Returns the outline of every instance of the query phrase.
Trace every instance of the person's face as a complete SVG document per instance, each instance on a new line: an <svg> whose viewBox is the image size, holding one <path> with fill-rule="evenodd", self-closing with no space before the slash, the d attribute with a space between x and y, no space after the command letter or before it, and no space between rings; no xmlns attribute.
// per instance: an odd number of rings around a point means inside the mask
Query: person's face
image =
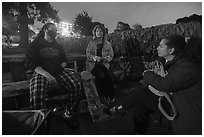
<svg viewBox="0 0 204 137"><path fill-rule="evenodd" d="M52 40L56 38L57 34L57 29L55 25L50 25L49 27L45 32L46 34L47 32L47 34L50 38Z"/></svg>
<svg viewBox="0 0 204 137"><path fill-rule="evenodd" d="M102 32L101 28L97 28L96 31L96 37L100 38L103 37L103 30Z"/></svg>
<svg viewBox="0 0 204 137"><path fill-rule="evenodd" d="M169 56L170 54L171 56L171 49L167 47L169 46L166 45L167 41L168 40L164 39L162 40L161 41L158 47L157 48L159 58L160 57L164 57L165 58Z"/></svg>

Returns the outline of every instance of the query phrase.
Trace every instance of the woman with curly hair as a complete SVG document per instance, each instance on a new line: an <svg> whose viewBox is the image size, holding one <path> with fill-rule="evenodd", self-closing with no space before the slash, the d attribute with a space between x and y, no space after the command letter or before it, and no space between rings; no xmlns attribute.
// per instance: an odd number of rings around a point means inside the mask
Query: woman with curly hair
<svg viewBox="0 0 204 137"><path fill-rule="evenodd" d="M109 69L110 64L109 63L112 59L114 54L113 51L111 44L105 39L105 34L106 34L104 26L98 25L96 26L95 26L92 32L93 32L93 38L89 43L86 50L87 59L86 62L86 70L91 72L92 75L95 76L95 83L100 96L104 97L106 103L108 104L114 100L113 98L114 94L114 87L113 82L111 77L111 73Z"/></svg>

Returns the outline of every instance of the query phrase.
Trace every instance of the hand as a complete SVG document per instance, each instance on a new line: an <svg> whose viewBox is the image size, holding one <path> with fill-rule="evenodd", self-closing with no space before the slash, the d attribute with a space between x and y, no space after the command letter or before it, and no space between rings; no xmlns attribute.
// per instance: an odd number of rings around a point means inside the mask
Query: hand
<svg viewBox="0 0 204 137"><path fill-rule="evenodd" d="M64 69L65 68L67 64L66 62L62 62L61 65Z"/></svg>
<svg viewBox="0 0 204 137"><path fill-rule="evenodd" d="M45 76L47 80L50 85L56 85L57 83L56 79L49 73L48 72Z"/></svg>
<svg viewBox="0 0 204 137"><path fill-rule="evenodd" d="M166 72L162 64L160 62L160 65L158 61L156 66L155 64L155 67L153 69L154 73L155 73L163 77L164 77L168 74L167 71Z"/></svg>
<svg viewBox="0 0 204 137"><path fill-rule="evenodd" d="M154 62L143 62L144 64L145 69L148 70L153 68L154 64Z"/></svg>
<svg viewBox="0 0 204 137"><path fill-rule="evenodd" d="M106 62L107 60L107 59L103 57L99 60L102 62Z"/></svg>
<svg viewBox="0 0 204 137"><path fill-rule="evenodd" d="M108 62L108 58L110 58L110 56L105 56L107 57L102 57L101 60L101 62Z"/></svg>
<svg viewBox="0 0 204 137"><path fill-rule="evenodd" d="M92 59L96 62L100 62L102 58L98 56L96 56Z"/></svg>

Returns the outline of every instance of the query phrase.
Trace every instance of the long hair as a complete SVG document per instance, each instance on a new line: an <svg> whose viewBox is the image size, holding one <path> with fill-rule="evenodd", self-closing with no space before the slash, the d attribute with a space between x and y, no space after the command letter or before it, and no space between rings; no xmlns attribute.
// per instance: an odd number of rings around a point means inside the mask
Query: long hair
<svg viewBox="0 0 204 137"><path fill-rule="evenodd" d="M93 28L92 35L93 33L93 38L94 40L97 39L96 32L97 28L100 28L101 29L103 33L102 39L102 43L103 45L105 40L105 36L106 30L105 32L105 27L104 27L101 25L97 25Z"/></svg>
<svg viewBox="0 0 204 137"><path fill-rule="evenodd" d="M43 38L44 38L45 32L44 34L44 30L47 30L48 29L50 25L56 25L53 23L47 23L45 24L44 24L37 36L34 40L35 41L33 42L38 41Z"/></svg>

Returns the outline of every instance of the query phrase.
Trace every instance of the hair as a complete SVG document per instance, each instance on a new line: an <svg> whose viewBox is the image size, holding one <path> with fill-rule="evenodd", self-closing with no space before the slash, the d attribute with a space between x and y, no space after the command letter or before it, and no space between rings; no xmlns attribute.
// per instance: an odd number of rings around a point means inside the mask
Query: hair
<svg viewBox="0 0 204 137"><path fill-rule="evenodd" d="M45 32L44 34L44 30L46 30L52 25L56 25L53 23L48 23L44 24L37 36L34 41L38 41L40 39L44 38Z"/></svg>
<svg viewBox="0 0 204 137"><path fill-rule="evenodd" d="M168 48L174 48L175 50L173 54L174 55L176 56L177 55L185 51L186 45L185 38L181 36L177 35L171 35L173 36L166 37L163 39L167 40L166 44Z"/></svg>
<svg viewBox="0 0 204 137"><path fill-rule="evenodd" d="M187 58L188 56L188 59L195 63L200 67L202 66L202 38L196 37L190 37L189 41L188 39L186 46L187 45L185 50L186 56Z"/></svg>
<svg viewBox="0 0 204 137"><path fill-rule="evenodd" d="M103 45L105 40L105 36L106 30L105 32L105 27L101 25L96 25L93 29L92 33L93 35L93 39L96 39L97 38L96 33L97 28L100 28L102 31L103 32L102 41Z"/></svg>

